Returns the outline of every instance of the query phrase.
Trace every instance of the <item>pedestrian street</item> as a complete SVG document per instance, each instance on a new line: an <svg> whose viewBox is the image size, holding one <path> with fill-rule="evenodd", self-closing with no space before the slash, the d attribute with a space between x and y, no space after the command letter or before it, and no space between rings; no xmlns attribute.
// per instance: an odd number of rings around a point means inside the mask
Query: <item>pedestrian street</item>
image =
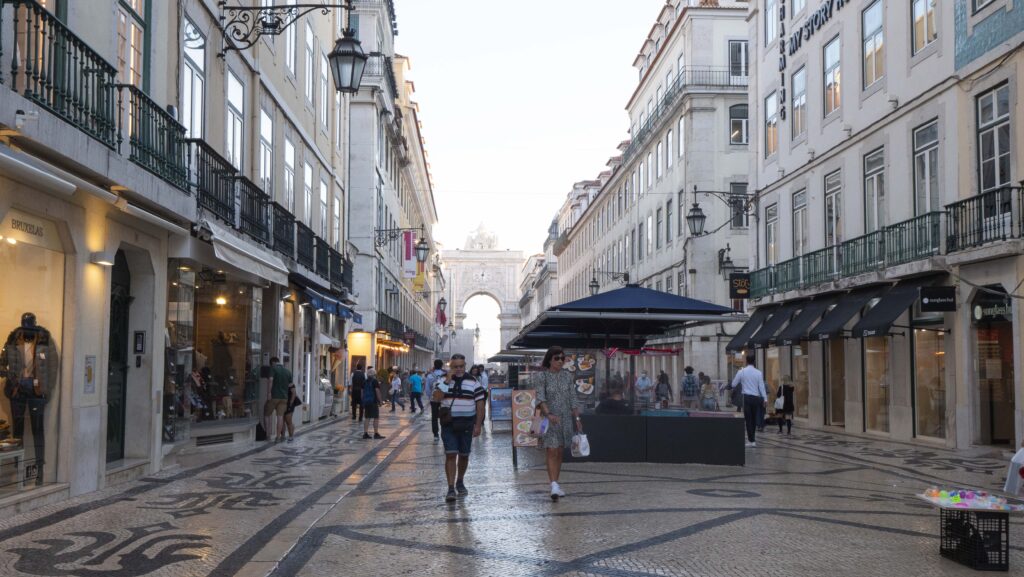
<svg viewBox="0 0 1024 577"><path fill-rule="evenodd" d="M467 481L470 493L453 505L444 504L443 449L432 440L428 418L401 413L383 418L384 441L362 441L362 428L348 419L323 421L300 432L292 444L261 443L238 456L215 457L8 519L0 527L0 576L50 576L409 575L602 575L627 577L647 575L970 575L971 571L938 556L938 514L911 496L932 485L961 485L993 490L1003 484L1004 462L995 458L880 442L821 432L799 431L792 437L763 432L743 467L636 464L566 463L561 480L568 497L552 504L539 454L520 448L519 470L512 470L509 434L487 430L475 443ZM1011 525L1011 573L1024 567L1021 523Z"/></svg>

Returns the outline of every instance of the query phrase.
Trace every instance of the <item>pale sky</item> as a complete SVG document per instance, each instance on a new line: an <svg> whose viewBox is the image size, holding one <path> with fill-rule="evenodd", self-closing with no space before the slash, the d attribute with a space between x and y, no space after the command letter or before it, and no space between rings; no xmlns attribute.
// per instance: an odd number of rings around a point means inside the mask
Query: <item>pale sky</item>
<svg viewBox="0 0 1024 577"><path fill-rule="evenodd" d="M638 73L631 65L665 0L550 0L530 3L493 0L395 0L399 31L395 51L411 58L413 80L434 183L434 193L439 219L434 235L447 249L462 248L467 235L482 221L499 236L499 247L523 251L525 256L542 251L548 227L574 182L596 178L616 151L617 144L628 137L628 118L623 107L637 85ZM481 347L488 356L500 349L496 303L487 298L474 298L466 306L466 328L481 327Z"/></svg>

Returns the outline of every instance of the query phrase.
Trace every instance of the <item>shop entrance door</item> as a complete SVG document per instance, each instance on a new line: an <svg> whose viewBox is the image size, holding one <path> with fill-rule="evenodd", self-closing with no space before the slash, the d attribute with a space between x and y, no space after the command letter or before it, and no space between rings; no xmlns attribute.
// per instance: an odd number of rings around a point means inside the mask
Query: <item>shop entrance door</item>
<svg viewBox="0 0 1024 577"><path fill-rule="evenodd" d="M841 339L830 339L823 342L824 368L825 421L826 425L841 426L845 425L845 342Z"/></svg>
<svg viewBox="0 0 1024 577"><path fill-rule="evenodd" d="M1014 422L1014 383L1012 342L1013 344L1012 322L999 322L977 327L977 350L979 389L982 402L983 422L987 422L987 427L982 426L988 442L995 445L1012 444L1015 437Z"/></svg>
<svg viewBox="0 0 1024 577"><path fill-rule="evenodd" d="M111 294L107 394L108 413L107 420L107 436L106 461L110 463L124 458L127 391L127 377L129 353L129 310L131 301L130 288L131 283L130 272L124 252L120 250L116 253L115 262L111 276Z"/></svg>

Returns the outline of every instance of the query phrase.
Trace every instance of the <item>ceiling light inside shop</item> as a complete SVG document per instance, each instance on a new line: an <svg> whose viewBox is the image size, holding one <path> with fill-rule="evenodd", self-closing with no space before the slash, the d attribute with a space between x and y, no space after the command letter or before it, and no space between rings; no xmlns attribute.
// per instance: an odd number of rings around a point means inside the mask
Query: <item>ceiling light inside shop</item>
<svg viewBox="0 0 1024 577"><path fill-rule="evenodd" d="M223 296L218 296L215 300L216 304L220 306L223 306L227 304L227 299Z"/></svg>
<svg viewBox="0 0 1024 577"><path fill-rule="evenodd" d="M187 272L191 271L191 268L187 266L181 265L183 266L179 266L178 269L180 271Z"/></svg>
<svg viewBox="0 0 1024 577"><path fill-rule="evenodd" d="M5 239L7 243L11 245L15 245L17 244L17 240L11 237L9 237Z"/></svg>

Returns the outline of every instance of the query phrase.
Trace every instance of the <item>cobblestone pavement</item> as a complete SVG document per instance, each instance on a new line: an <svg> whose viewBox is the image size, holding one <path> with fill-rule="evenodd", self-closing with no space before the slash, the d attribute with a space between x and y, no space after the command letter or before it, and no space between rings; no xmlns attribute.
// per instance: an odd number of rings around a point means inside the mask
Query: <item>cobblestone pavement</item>
<svg viewBox="0 0 1024 577"><path fill-rule="evenodd" d="M211 575L338 576L455 575L478 576L633 576L970 575L974 572L938 556L938 513L910 496L933 484L994 488L1001 486L1005 461L980 453L957 453L815 431L799 431L792 437L763 433L757 449L748 450L747 466L565 464L561 483L570 496L551 504L546 476L536 451L520 451L520 469L512 469L509 434L489 431L475 443L467 484L471 493L453 505L443 503L442 447L432 442L428 419L400 414L383 418L385 441L364 441L350 420L326 421L303 430L293 444L261 444L242 454L167 472L0 522L0 576L198 576ZM1024 574L1024 546L1021 523L1011 525L1011 574Z"/></svg>

